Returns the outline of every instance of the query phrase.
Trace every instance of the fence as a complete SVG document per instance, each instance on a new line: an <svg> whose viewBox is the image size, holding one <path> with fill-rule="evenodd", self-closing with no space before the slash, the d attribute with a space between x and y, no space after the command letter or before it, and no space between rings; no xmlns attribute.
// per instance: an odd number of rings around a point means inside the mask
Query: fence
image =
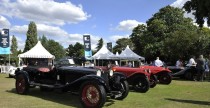
<svg viewBox="0 0 210 108"><path fill-rule="evenodd" d="M9 68L10 70L11 66L1 66L0 64L0 71L1 69L0 73L9 73Z"/></svg>

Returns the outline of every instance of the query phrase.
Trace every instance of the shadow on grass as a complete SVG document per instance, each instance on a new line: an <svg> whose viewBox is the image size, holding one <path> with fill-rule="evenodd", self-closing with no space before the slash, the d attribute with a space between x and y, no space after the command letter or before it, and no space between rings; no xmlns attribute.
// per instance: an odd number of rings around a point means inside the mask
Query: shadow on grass
<svg viewBox="0 0 210 108"><path fill-rule="evenodd" d="M45 100L54 102L68 106L79 108L82 108L82 106L79 99L79 95L70 93L69 92L65 93L57 91L45 92L39 90L41 89L37 88L33 88L32 90L31 88L28 94L30 96L31 96L43 99ZM107 100L104 106L108 106L107 107L112 105L112 103L113 105L115 101L112 99L108 97L107 96ZM9 90L6 91L10 93L15 93L16 95L16 91L14 87L13 89Z"/></svg>
<svg viewBox="0 0 210 108"><path fill-rule="evenodd" d="M165 97L166 100L179 102L184 103L188 103L202 105L210 105L210 102L206 101L203 101L191 100L178 99L166 98Z"/></svg>

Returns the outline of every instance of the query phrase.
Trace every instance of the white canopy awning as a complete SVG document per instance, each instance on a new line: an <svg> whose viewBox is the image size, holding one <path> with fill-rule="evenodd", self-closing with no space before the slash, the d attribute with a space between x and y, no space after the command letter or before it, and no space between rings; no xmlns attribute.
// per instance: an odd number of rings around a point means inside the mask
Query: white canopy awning
<svg viewBox="0 0 210 108"><path fill-rule="evenodd" d="M40 41L38 41L38 43L32 48L28 51L22 54L19 54L18 57L21 58L53 58L54 59L55 58L54 55L50 54L42 45Z"/></svg>
<svg viewBox="0 0 210 108"><path fill-rule="evenodd" d="M91 57L94 59L111 59L115 58L115 55L111 52L109 51L105 45L103 45L101 49L95 54Z"/></svg>
<svg viewBox="0 0 210 108"><path fill-rule="evenodd" d="M120 59L133 60L141 60L139 59L143 60L146 58L143 57L138 55L132 51L129 47L128 45L125 50L123 50L119 56Z"/></svg>

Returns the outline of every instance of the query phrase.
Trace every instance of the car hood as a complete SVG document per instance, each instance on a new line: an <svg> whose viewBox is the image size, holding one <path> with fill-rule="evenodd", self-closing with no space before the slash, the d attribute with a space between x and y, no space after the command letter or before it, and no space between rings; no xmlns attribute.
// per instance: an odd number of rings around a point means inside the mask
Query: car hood
<svg viewBox="0 0 210 108"><path fill-rule="evenodd" d="M97 70L97 69L88 68L84 67L76 66L63 66L61 67L60 67L56 70L60 71L71 72L80 72L88 74L95 74Z"/></svg>

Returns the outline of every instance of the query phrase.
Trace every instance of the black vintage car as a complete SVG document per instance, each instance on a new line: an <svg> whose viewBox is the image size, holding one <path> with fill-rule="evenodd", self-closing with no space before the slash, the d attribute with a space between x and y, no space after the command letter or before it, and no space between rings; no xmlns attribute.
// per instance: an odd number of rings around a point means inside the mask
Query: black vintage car
<svg viewBox="0 0 210 108"><path fill-rule="evenodd" d="M16 90L18 94L27 94L30 88L32 87L39 86L41 91L56 90L60 90L63 92L70 92L78 94L82 105L83 107L94 108L102 107L106 101L106 97L109 96L114 99L121 100L125 98L128 94L129 90L128 82L127 84L126 78L123 74L119 73L113 73L113 71L112 70L108 71L103 71L99 69L89 68L91 67L69 66L64 65L69 62L64 60L63 62L59 63L53 68L49 68L38 66L30 66L26 67L21 70L16 69Z"/></svg>

